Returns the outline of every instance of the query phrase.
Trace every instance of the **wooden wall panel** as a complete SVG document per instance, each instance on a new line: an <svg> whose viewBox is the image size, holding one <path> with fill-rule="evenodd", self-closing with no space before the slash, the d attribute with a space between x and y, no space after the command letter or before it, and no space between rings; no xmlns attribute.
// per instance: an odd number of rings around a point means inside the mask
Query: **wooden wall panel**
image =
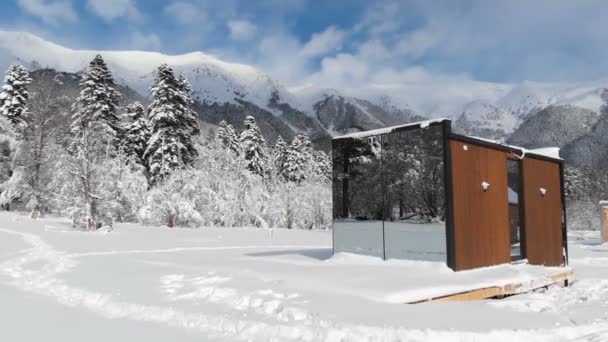
<svg viewBox="0 0 608 342"><path fill-rule="evenodd" d="M527 260L532 264L551 266L561 266L564 262L563 249L561 191L560 172L558 163L529 158L522 159L523 167L525 233L525 246ZM546 194L542 196L540 188L546 189Z"/></svg>
<svg viewBox="0 0 608 342"><path fill-rule="evenodd" d="M455 270L462 270L510 262L510 243L507 182L507 153L478 145L451 140L450 144L452 169L454 242L455 254ZM490 189L485 193L481 185L484 181L490 184Z"/></svg>

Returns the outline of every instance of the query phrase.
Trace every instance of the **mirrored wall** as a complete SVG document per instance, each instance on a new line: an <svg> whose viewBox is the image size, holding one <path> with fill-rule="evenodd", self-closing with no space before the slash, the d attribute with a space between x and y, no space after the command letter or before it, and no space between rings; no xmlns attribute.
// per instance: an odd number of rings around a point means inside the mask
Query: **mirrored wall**
<svg viewBox="0 0 608 342"><path fill-rule="evenodd" d="M443 125L433 125L428 127L393 131L388 134L359 138L334 139L333 143L334 247L335 252L348 252L388 258L440 261L446 261L445 197L444 176Z"/></svg>
<svg viewBox="0 0 608 342"><path fill-rule="evenodd" d="M381 135L368 138L352 140L348 139L342 139L334 141L333 159L333 173L334 233L334 252L347 252L384 257L383 226L382 174Z"/></svg>

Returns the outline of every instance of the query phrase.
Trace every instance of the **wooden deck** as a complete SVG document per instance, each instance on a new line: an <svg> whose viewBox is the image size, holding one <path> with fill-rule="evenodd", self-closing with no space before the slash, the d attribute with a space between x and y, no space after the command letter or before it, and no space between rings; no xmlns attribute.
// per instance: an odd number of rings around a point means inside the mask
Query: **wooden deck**
<svg viewBox="0 0 608 342"><path fill-rule="evenodd" d="M408 303L409 304L415 304L439 301L469 301L514 295L532 291L541 288L560 283L570 279L573 277L573 271L569 270L568 271L550 276L545 277L524 282L515 282L500 286L485 287L431 298L420 300Z"/></svg>

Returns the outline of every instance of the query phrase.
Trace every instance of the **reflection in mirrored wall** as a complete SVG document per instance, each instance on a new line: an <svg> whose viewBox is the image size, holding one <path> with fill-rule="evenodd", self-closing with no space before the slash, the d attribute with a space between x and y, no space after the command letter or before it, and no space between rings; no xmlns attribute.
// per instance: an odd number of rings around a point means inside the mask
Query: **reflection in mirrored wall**
<svg viewBox="0 0 608 342"><path fill-rule="evenodd" d="M363 139L343 139L334 141L333 159L334 199L334 252L348 252L383 257L384 253L383 247L382 198L381 145L381 136L376 136Z"/></svg>
<svg viewBox="0 0 608 342"><path fill-rule="evenodd" d="M394 132L385 136L383 143L383 165L385 184L385 215L384 222L386 258L446 261L445 205L443 139L441 126L432 126L425 129L414 129Z"/></svg>
<svg viewBox="0 0 608 342"><path fill-rule="evenodd" d="M387 134L361 138L335 139L333 152L334 172L334 252L348 252L390 258L438 261L446 261L445 197L444 178L443 130L441 125L434 125L429 127L394 131Z"/></svg>

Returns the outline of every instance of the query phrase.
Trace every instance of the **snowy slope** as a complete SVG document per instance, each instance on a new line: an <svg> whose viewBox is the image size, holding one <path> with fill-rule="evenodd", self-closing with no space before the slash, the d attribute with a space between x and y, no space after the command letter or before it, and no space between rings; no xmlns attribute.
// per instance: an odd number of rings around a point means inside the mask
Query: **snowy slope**
<svg viewBox="0 0 608 342"><path fill-rule="evenodd" d="M555 287L501 300L410 305L400 303L423 293L440 293L470 286L538 276L542 269L527 265L503 265L470 271L454 272L441 263L388 260L343 254L331 258L331 231L282 230L209 228L195 229L167 229L121 224L112 233L72 231L67 220L55 218L36 220L5 212L0 214L0 302L1 340L6 341L178 341L503 341L605 341L608 329L608 246L597 244L598 232L572 232L569 237L570 264L574 267L577 281L567 288Z"/></svg>
<svg viewBox="0 0 608 342"><path fill-rule="evenodd" d="M522 124L542 111L553 106L558 107L571 108L571 112L565 114L572 116L567 119L577 121L579 113L591 111L597 114L603 102L600 96L603 89L608 86L608 81L600 80L601 81L570 83L545 83L525 81L521 83L508 86L508 90L502 85L504 92L495 92L497 96L480 100L473 101L465 104L455 117L455 129L470 134L499 139L506 138L515 132ZM544 130L553 130L555 127L545 125ZM553 134L560 134L556 130Z"/></svg>
<svg viewBox="0 0 608 342"><path fill-rule="evenodd" d="M393 108L394 112L405 111L409 113L428 118L447 117L455 120L455 129L465 133L493 138L506 138L516 130L525 120L551 105L571 105L599 113L602 102L600 95L603 89L608 87L608 80L565 83L547 83L526 81L514 84L482 82L469 80L441 81L402 85L364 85L360 88L352 88L339 90L318 88L312 86L288 88L300 101L302 109L315 112L314 107L329 96L342 97L356 103L356 99L364 99L382 108ZM372 116L377 117L375 111Z"/></svg>
<svg viewBox="0 0 608 342"><path fill-rule="evenodd" d="M69 49L44 40L27 32L18 32L0 31L0 53L3 57L0 61L18 60L28 65L35 61L41 66L74 73L83 69L97 53L101 53L113 72L117 80L146 95L153 77L153 72L161 63L168 63L190 80L196 95L201 100L223 103L235 103L235 97L254 103L264 109L272 92L277 90L285 99L290 97L281 85L266 74L247 65L225 62L210 55L200 52L172 56L154 52L134 51L94 51Z"/></svg>
<svg viewBox="0 0 608 342"><path fill-rule="evenodd" d="M509 143L529 148L548 146L554 146L562 148L576 139L591 132L593 126L598 120L599 115L594 111L570 105L550 105L529 118L508 138Z"/></svg>

